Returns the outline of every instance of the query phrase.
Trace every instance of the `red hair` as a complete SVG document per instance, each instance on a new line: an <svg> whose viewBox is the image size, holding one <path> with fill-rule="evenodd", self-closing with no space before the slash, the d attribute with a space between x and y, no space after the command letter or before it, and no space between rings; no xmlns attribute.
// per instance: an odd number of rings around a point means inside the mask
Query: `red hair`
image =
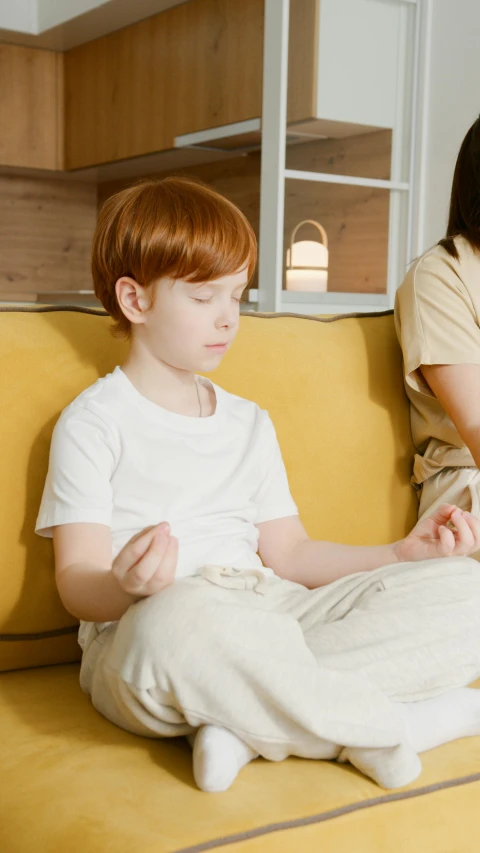
<svg viewBox="0 0 480 853"><path fill-rule="evenodd" d="M257 257L257 243L252 227L242 212L231 202L203 183L185 178L170 177L159 180L146 181L112 195L102 206L94 236L92 255L92 271L95 294L115 322L111 332L116 336L130 337L131 325L118 304L115 289L116 281L123 276L131 277L141 286L147 288L155 281L163 277L187 279L196 283L213 280L246 268L249 281L255 269Z"/></svg>

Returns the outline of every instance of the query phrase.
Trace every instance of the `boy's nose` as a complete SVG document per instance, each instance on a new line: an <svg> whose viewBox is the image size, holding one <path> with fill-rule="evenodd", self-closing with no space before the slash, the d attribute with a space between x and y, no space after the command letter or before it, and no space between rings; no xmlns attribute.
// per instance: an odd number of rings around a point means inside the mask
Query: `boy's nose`
<svg viewBox="0 0 480 853"><path fill-rule="evenodd" d="M223 327L225 326L232 327L235 323L237 319L237 311L235 307L225 309L219 313L217 320L217 326Z"/></svg>

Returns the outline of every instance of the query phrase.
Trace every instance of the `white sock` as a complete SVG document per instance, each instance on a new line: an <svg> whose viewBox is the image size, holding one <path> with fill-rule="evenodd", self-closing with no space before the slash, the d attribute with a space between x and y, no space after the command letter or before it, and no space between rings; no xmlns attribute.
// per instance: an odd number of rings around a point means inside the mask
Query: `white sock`
<svg viewBox="0 0 480 853"><path fill-rule="evenodd" d="M196 784L202 790L208 792L219 792L227 790L231 785L242 768L252 760L258 757L258 753L255 752L234 734L224 728L213 725L200 726L195 735L191 735L187 738L191 746L193 740L193 771Z"/></svg>
<svg viewBox="0 0 480 853"><path fill-rule="evenodd" d="M387 789L399 788L411 783L420 775L422 768L421 762L418 756L410 745L403 744L390 748L373 748L347 747L342 750L338 759L341 762L348 761L365 775L372 779L379 785Z"/></svg>
<svg viewBox="0 0 480 853"><path fill-rule="evenodd" d="M480 690L469 688L458 688L432 698L415 702L399 703L398 707L403 715L407 726L409 744L416 753L420 753L456 739L469 736L480 735Z"/></svg>

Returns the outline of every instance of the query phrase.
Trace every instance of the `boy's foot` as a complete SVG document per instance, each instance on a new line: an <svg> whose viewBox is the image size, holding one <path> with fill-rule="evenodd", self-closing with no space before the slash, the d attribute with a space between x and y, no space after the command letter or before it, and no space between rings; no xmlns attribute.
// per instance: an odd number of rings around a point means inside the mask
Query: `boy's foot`
<svg viewBox="0 0 480 853"><path fill-rule="evenodd" d="M224 728L213 725L200 726L195 735L188 736L188 740L191 745L193 740L193 771L196 784L202 790L208 792L219 792L226 791L231 785L242 768L252 760L258 757L258 753L255 752L235 735Z"/></svg>
<svg viewBox="0 0 480 853"><path fill-rule="evenodd" d="M410 747L402 745L389 748L370 748L348 747L343 749L339 757L340 762L348 761L367 776L386 789L399 788L411 783L420 775L422 768L421 762L418 756Z"/></svg>

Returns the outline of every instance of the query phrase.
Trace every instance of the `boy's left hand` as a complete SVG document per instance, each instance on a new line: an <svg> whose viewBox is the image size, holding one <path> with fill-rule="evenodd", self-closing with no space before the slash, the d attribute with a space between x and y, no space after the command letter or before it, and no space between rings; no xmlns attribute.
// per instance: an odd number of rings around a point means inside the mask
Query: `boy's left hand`
<svg viewBox="0 0 480 853"><path fill-rule="evenodd" d="M395 547L399 562L424 560L452 556L467 556L480 550L480 520L469 512L460 510L456 505L443 504L432 515L419 522L405 539L399 541ZM446 525L450 522L454 529Z"/></svg>

